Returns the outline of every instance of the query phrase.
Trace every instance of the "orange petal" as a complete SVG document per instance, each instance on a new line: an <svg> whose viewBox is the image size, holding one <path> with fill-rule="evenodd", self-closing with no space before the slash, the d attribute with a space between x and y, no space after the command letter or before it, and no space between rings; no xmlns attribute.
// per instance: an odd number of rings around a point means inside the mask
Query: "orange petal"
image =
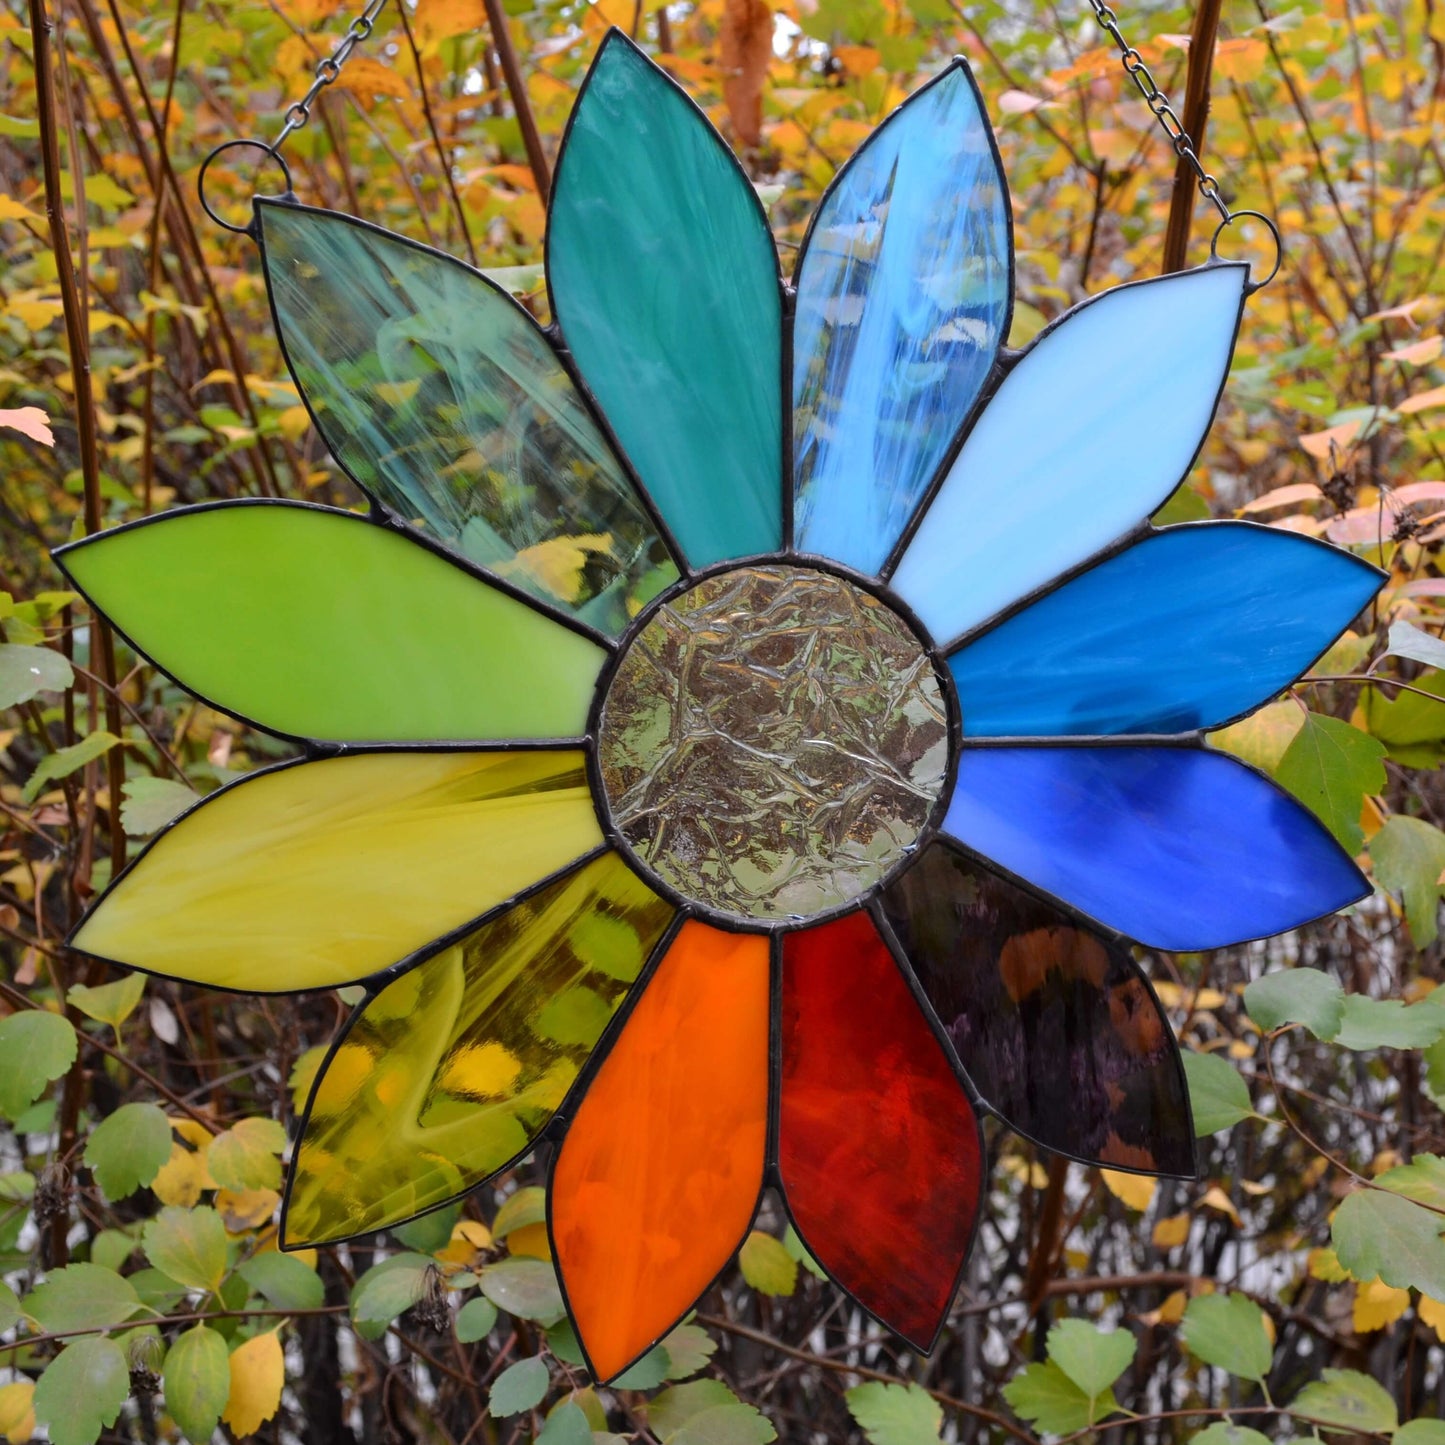
<svg viewBox="0 0 1445 1445"><path fill-rule="evenodd" d="M768 1107L769 947L766 937L723 932L694 920L681 927L588 1089L553 1165L550 1195L552 1244L578 1337L599 1381L618 1375L693 1306L738 1248L755 1213L763 1179Z"/></svg>

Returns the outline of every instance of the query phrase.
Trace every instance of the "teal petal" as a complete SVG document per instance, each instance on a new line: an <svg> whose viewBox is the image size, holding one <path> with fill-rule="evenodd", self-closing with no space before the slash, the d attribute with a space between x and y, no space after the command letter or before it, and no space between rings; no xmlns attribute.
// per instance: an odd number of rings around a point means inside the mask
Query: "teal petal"
<svg viewBox="0 0 1445 1445"><path fill-rule="evenodd" d="M617 30L605 38L575 107L558 164L549 219L546 261L555 314L578 368L692 567L776 549L782 544L781 287L774 244L761 205L732 153L683 91Z"/></svg>

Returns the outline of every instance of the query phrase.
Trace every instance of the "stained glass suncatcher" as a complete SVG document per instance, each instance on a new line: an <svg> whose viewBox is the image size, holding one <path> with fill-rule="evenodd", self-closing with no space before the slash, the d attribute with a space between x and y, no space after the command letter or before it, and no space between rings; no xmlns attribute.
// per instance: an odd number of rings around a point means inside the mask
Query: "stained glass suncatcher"
<svg viewBox="0 0 1445 1445"><path fill-rule="evenodd" d="M1204 736L1274 697L1312 664L1381 585L1375 568L1316 541L1231 521L1155 529L1147 521L1191 467L1218 402L1248 288L1248 268L1224 263L1104 292L1061 317L1020 354L1005 352L1013 281L1007 185L968 67L955 63L877 129L823 197L788 290L754 189L697 108L616 31L591 69L559 159L546 250L555 332L466 265L354 220L279 200L257 201L255 228L285 354L323 438L373 504L368 514L266 500L188 509L103 533L56 554L75 583L153 663L223 710L305 745L305 757L221 789L154 839L76 930L77 948L127 966L249 994L362 983L367 991L317 1077L291 1164L282 1231L291 1248L380 1230L457 1197L551 1140L550 1238L569 1310L593 1372L611 1379L671 1328L733 1255L771 1184L818 1262L864 1309L925 1350L945 1320L982 1205L984 1112L1055 1152L1118 1169L1189 1176L1194 1166L1185 1078L1165 1017L1128 944L1203 950L1290 929L1361 898L1366 881L1311 813Z"/></svg>

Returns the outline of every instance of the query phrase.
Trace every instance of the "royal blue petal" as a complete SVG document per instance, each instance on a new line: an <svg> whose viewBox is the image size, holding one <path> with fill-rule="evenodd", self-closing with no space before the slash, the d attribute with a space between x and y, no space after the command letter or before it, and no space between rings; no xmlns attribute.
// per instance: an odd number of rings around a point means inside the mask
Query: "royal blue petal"
<svg viewBox="0 0 1445 1445"><path fill-rule="evenodd" d="M779 548L783 534L782 431L782 290L775 245L757 195L733 154L691 100L620 31L613 30L601 46L570 120L558 165L548 220L547 268L556 319L579 369L673 536L693 567Z"/></svg>
<svg viewBox="0 0 1445 1445"><path fill-rule="evenodd" d="M1149 946L1176 951L1204 950L1284 932L1356 901L1370 891L1359 870L1314 816L1270 781L1227 755L1196 747L1094 746L965 748L943 830L968 848L1095 920Z"/></svg>
<svg viewBox="0 0 1445 1445"><path fill-rule="evenodd" d="M1072 569L1137 527L1165 501L1191 467L1215 410L1229 366L1249 272L1244 264L1221 264L1113 288L1068 313L1033 342L983 409L924 514L891 580L938 642L945 645Z"/></svg>
<svg viewBox="0 0 1445 1445"><path fill-rule="evenodd" d="M1076 577L950 657L968 736L1019 737L1181 732L1221 725L1272 698L1308 668L1376 593L1385 575L1347 552L1298 534L1244 523L1214 522L1165 529Z"/></svg>
<svg viewBox="0 0 1445 1445"><path fill-rule="evenodd" d="M988 120L967 63L960 60L904 103L844 166L822 200L797 265L793 353L796 542L800 550L828 556L868 573L877 570L889 553L984 384L1006 330L1010 305L1010 237L1007 193Z"/></svg>

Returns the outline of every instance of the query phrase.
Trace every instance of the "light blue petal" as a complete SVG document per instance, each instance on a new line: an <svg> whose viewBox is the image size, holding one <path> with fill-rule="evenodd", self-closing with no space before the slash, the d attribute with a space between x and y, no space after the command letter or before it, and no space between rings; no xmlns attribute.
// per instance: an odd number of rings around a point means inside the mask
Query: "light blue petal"
<svg viewBox="0 0 1445 1445"><path fill-rule="evenodd" d="M731 152L688 97L617 30L606 37L575 107L558 164L549 217L547 267L555 314L578 368L692 567L779 548L782 539L781 286L774 244L758 199Z"/></svg>
<svg viewBox="0 0 1445 1445"><path fill-rule="evenodd" d="M1108 290L1067 315L1035 341L984 408L897 567L892 584L941 644L954 639L1127 534L1164 501L1188 471L1210 424L1232 355L1249 268L1241 264L1222 264Z"/></svg>
<svg viewBox="0 0 1445 1445"><path fill-rule="evenodd" d="M1385 575L1347 552L1298 534L1244 523L1210 522L1162 530L1071 580L950 657L968 736L1017 737L1181 732L1219 726L1268 700L1289 685L1317 659L1377 591Z"/></svg>
<svg viewBox="0 0 1445 1445"><path fill-rule="evenodd" d="M797 266L793 353L796 542L798 547L872 573L883 564L981 390L1005 333L1010 305L1010 232L1007 193L987 118L966 61L959 61L902 105L847 162L822 201Z"/></svg>
<svg viewBox="0 0 1445 1445"><path fill-rule="evenodd" d="M1268 780L1230 757L1199 747L1100 746L964 748L943 832L1104 925L1149 946L1178 951L1207 950L1283 932L1352 903L1369 891L1362 874L1314 816Z"/></svg>

